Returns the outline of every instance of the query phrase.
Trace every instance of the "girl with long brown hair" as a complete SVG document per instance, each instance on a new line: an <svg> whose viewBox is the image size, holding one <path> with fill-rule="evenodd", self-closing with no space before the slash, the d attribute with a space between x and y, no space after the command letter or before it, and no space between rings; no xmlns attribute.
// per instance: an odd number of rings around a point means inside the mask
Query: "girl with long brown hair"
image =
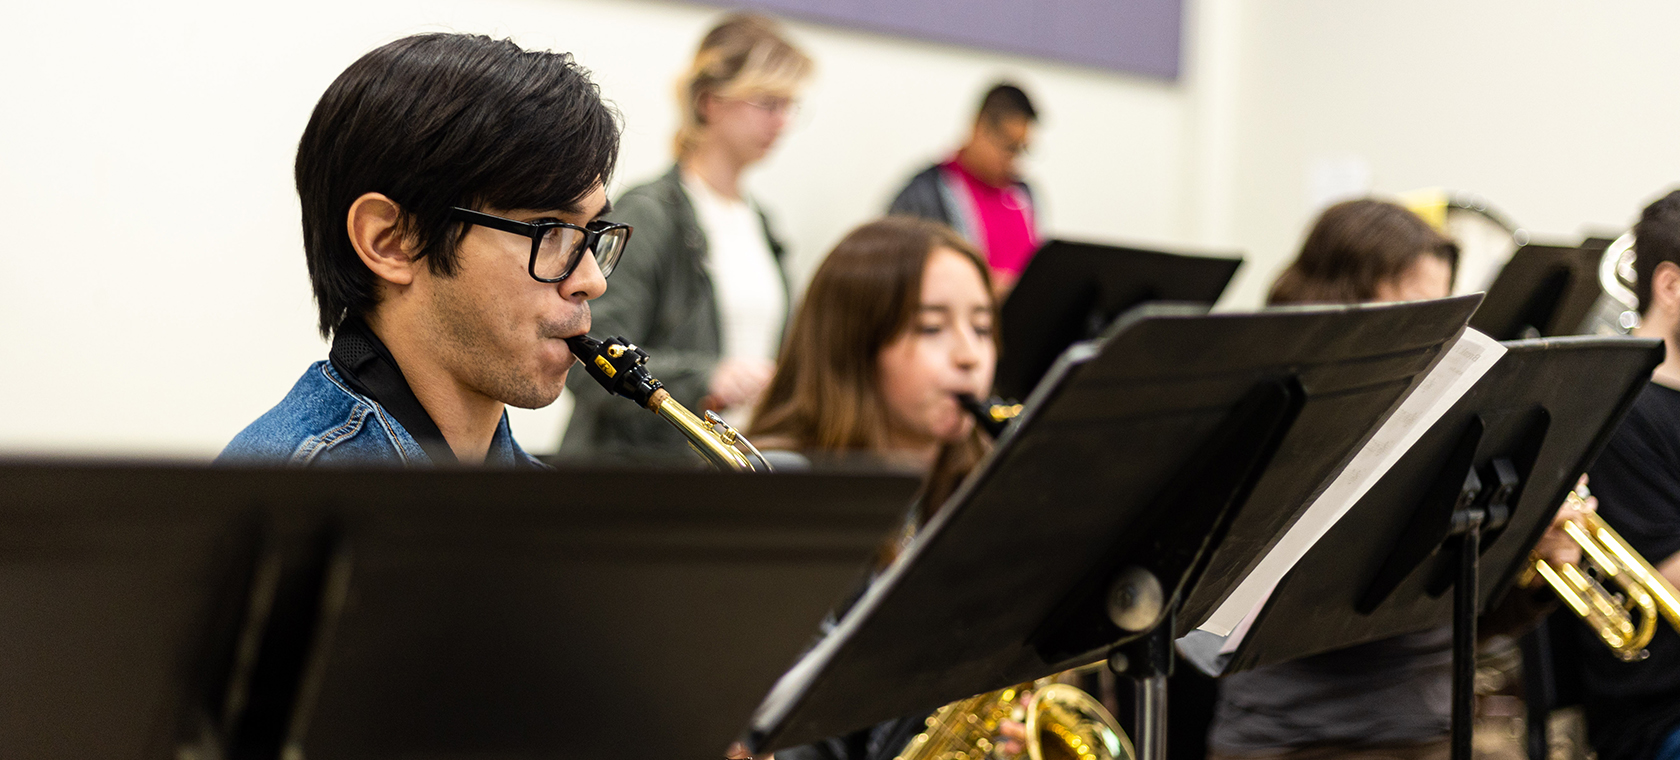
<svg viewBox="0 0 1680 760"><path fill-rule="evenodd" d="M814 454L867 454L930 474L922 504L936 507L988 448L972 419L956 401L956 394L987 395L996 361L995 307L987 267L973 247L944 225L907 217L890 217L863 226L848 234L821 264L794 319L776 371L752 424L751 435L762 445Z"/></svg>
<svg viewBox="0 0 1680 760"><path fill-rule="evenodd" d="M926 474L926 485L897 542L884 545L880 561L884 565L945 500L990 447L970 416L956 401L956 394L987 395L999 349L995 330L996 306L986 262L966 240L944 225L912 217L890 217L859 227L844 238L820 265L794 318L774 376L752 422L750 435L761 448L800 452L809 458L861 455ZM847 735L776 753L784 760L878 760L892 757L921 729L925 716L910 716ZM1019 753L1024 726L1009 722L1000 745Z"/></svg>

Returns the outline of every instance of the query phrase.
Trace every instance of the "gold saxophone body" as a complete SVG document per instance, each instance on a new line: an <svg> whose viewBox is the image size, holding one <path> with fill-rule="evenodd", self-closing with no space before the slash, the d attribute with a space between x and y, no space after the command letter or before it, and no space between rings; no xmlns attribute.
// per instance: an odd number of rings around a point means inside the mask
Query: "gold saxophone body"
<svg viewBox="0 0 1680 760"><path fill-rule="evenodd" d="M1584 527L1573 522L1565 523L1564 530L1582 549L1583 559L1592 574L1573 564L1555 565L1536 555L1531 555L1531 569L1545 579L1562 601L1589 626L1620 660L1631 662L1641 660L1648 656L1646 648L1654 634L1659 616L1680 631L1680 592L1640 555L1595 512L1582 512ZM1579 504L1584 501L1585 493L1571 492L1566 502ZM1613 594L1603 584L1613 582L1621 591Z"/></svg>
<svg viewBox="0 0 1680 760"><path fill-rule="evenodd" d="M649 354L617 335L602 341L582 335L566 339L573 353L591 376L610 393L628 398L663 418L685 436L691 448L717 469L747 472L768 472L773 468L747 438L712 411L706 411L704 417L696 416L673 398L658 379L652 378L644 366Z"/></svg>
<svg viewBox="0 0 1680 760"><path fill-rule="evenodd" d="M1026 725L1026 752L1030 760L1133 760L1135 754L1129 739L1109 712L1089 694L1073 686L1054 682L1052 677L984 694L946 705L927 719L924 730L909 741L894 760L982 760L991 756L1001 724L1008 719L1022 720Z"/></svg>

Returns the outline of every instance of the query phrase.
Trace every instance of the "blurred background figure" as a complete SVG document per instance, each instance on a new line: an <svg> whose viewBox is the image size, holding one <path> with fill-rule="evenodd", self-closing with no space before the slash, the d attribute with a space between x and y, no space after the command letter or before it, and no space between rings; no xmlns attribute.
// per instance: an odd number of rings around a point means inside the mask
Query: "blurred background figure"
<svg viewBox="0 0 1680 760"><path fill-rule="evenodd" d="M1411 632L1220 678L1218 700L1208 740L1208 757L1214 760L1238 760L1264 757L1270 760L1444 760L1450 755L1451 625ZM1393 203L1365 199L1340 202L1325 210L1310 231L1296 259L1273 282L1268 304L1364 303L1443 298L1450 294L1459 247L1413 212ZM1477 632L1484 638L1516 632L1535 624L1557 603L1542 581L1532 591L1517 589L1483 616ZM1571 509L1562 509L1535 549L1553 563L1579 561L1579 551L1562 533L1561 521L1574 517Z"/></svg>
<svg viewBox="0 0 1680 760"><path fill-rule="evenodd" d="M890 204L889 213L912 215L941 222L958 231L984 253L999 293L1008 292L1040 244L1032 191L1019 177L1017 159L1029 149L1038 114L1027 94L1014 84L999 83L986 92L966 143L950 158L916 174Z"/></svg>
<svg viewBox="0 0 1680 760"><path fill-rule="evenodd" d="M797 97L813 66L809 57L785 38L776 23L757 15L730 15L704 36L691 68L677 88L682 122L675 138L676 164L660 178L628 190L615 205L614 217L635 228L635 253L617 271L610 294L594 303L593 335L619 335L645 348L653 357L648 368L680 403L699 409L719 410L740 426L770 379L790 303L783 251L762 208L743 190L742 174L768 154L797 109ZM667 460L687 455L684 439L655 415L610 399L600 387L580 373L569 381L576 403L561 449L561 454Z"/></svg>
<svg viewBox="0 0 1680 760"><path fill-rule="evenodd" d="M1667 354L1590 470L1592 488L1600 503L1602 517L1670 582L1680 584L1680 190L1673 191L1646 207L1634 229L1637 273L1635 284L1641 319L1635 335L1664 339ZM1680 634L1659 622L1642 661L1624 662L1612 656L1589 628L1566 621L1582 666L1580 698L1586 712L1589 739L1600 760L1674 760L1680 757Z"/></svg>

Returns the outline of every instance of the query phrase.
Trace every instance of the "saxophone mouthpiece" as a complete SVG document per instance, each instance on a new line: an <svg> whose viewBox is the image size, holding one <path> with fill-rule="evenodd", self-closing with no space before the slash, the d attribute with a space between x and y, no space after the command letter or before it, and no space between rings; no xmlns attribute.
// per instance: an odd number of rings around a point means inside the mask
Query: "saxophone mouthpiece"
<svg viewBox="0 0 1680 760"><path fill-rule="evenodd" d="M650 376L644 365L648 358L648 353L621 337L613 336L601 342L585 334L565 339L574 355L592 377L611 394L626 397L647 408L655 393L663 389L663 383Z"/></svg>
<svg viewBox="0 0 1680 760"><path fill-rule="evenodd" d="M585 333L575 336L564 338L575 358L586 364L592 361L599 352L601 343Z"/></svg>
<svg viewBox="0 0 1680 760"><path fill-rule="evenodd" d="M994 398L983 401L970 394L955 394L959 404L974 417L978 425L994 439L1002 435L1008 425L1022 411L1022 404L1012 403L1004 399Z"/></svg>

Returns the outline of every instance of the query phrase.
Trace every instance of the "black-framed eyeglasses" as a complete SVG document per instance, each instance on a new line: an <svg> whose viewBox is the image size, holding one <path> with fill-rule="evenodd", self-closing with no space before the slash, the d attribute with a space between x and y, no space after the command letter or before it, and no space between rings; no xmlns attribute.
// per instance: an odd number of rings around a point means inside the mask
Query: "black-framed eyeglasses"
<svg viewBox="0 0 1680 760"><path fill-rule="evenodd" d="M460 207L452 207L449 219L529 237L533 241L528 271L538 282L555 283L563 281L573 274L585 250L592 252L603 277L610 275L625 248L632 231L628 225L598 220L583 226L557 221L522 222Z"/></svg>

